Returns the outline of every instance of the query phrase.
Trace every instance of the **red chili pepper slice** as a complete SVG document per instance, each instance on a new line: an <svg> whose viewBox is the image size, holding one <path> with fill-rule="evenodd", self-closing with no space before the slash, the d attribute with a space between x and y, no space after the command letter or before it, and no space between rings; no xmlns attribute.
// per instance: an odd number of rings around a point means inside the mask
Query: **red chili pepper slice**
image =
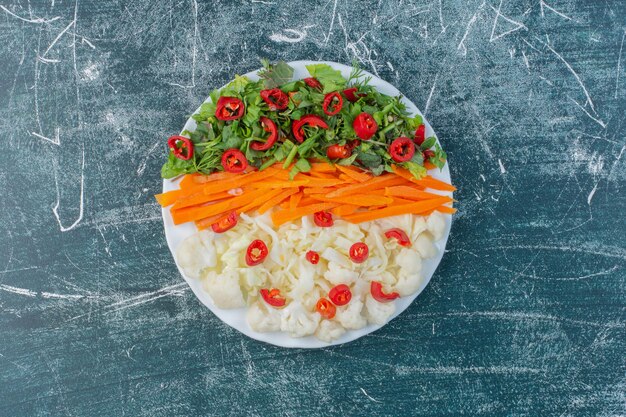
<svg viewBox="0 0 626 417"><path fill-rule="evenodd" d="M260 239L256 239L248 246L245 259L248 266L254 266L262 263L267 256L269 252L267 247L265 243Z"/></svg>
<svg viewBox="0 0 626 417"><path fill-rule="evenodd" d="M194 150L193 142L188 138L181 136L173 136L168 139L168 146L172 151L175 157L182 160L189 160L193 156Z"/></svg>
<svg viewBox="0 0 626 417"><path fill-rule="evenodd" d="M415 144L407 137L397 137L389 146L389 152L393 160L397 162L405 162L410 160L413 156L415 152Z"/></svg>
<svg viewBox="0 0 626 417"><path fill-rule="evenodd" d="M364 140L368 140L377 132L378 126L375 120L370 114L363 112L356 117L353 123L353 127L357 136Z"/></svg>
<svg viewBox="0 0 626 417"><path fill-rule="evenodd" d="M342 108L343 104L343 100L340 94L336 92L327 93L323 101L323 110L326 115L333 116L337 114Z"/></svg>
<svg viewBox="0 0 626 417"><path fill-rule="evenodd" d="M309 87L314 88L321 89L322 87L321 83L315 78L311 77L308 77L303 80Z"/></svg>
<svg viewBox="0 0 626 417"><path fill-rule="evenodd" d="M321 211L314 213L314 222L317 226L322 227L330 227L334 224L332 215L330 212L324 211Z"/></svg>
<svg viewBox="0 0 626 417"><path fill-rule="evenodd" d="M346 284L341 284L332 288L329 292L329 298L334 304L338 306L342 306L348 304L352 298L352 294L350 289Z"/></svg>
<svg viewBox="0 0 626 417"><path fill-rule="evenodd" d="M362 93L357 93L358 89L355 87L354 87L343 90L343 93L347 99L351 102L355 102L366 94Z"/></svg>
<svg viewBox="0 0 626 417"><path fill-rule="evenodd" d="M433 150L429 149L423 151L423 159L426 161L432 157L436 156L435 155L435 153Z"/></svg>
<svg viewBox="0 0 626 417"><path fill-rule="evenodd" d="M273 88L275 89L263 90L259 93L261 97L272 111L279 110L283 110L287 108L289 100L289 96L278 88Z"/></svg>
<svg viewBox="0 0 626 417"><path fill-rule="evenodd" d="M325 298L320 298L316 304L316 310L323 318L331 320L336 314L336 307L332 302Z"/></svg>
<svg viewBox="0 0 626 417"><path fill-rule="evenodd" d="M318 264L320 257L318 253L318 252L310 250L310 251L307 252L305 256L308 262L309 261L312 265Z"/></svg>
<svg viewBox="0 0 626 417"><path fill-rule="evenodd" d="M245 106L243 102L239 99L235 97L231 97L223 96L218 99L216 106L216 110L215 114L216 118L220 120L227 121L238 119L242 117L245 110Z"/></svg>
<svg viewBox="0 0 626 417"><path fill-rule="evenodd" d="M238 223L237 213L234 210L227 215L221 218L215 223L211 225L212 230L216 233L223 233L232 228Z"/></svg>
<svg viewBox="0 0 626 417"><path fill-rule="evenodd" d="M270 134L265 142L254 141L249 145L253 150L264 151L270 149L274 144L277 140L278 136L278 129L274 121L262 115L260 118L261 125L265 131L270 133Z"/></svg>
<svg viewBox="0 0 626 417"><path fill-rule="evenodd" d="M393 239L392 238L396 239L398 244L402 246L408 247L412 245L409 238L405 232L401 229L397 228L392 228L385 232L385 236L389 239Z"/></svg>
<svg viewBox="0 0 626 417"><path fill-rule="evenodd" d="M389 293L384 293L382 287L382 283L375 281L371 282L370 290L372 297L377 301L383 303L387 303L392 301L400 297L399 293L395 292Z"/></svg>
<svg viewBox="0 0 626 417"><path fill-rule="evenodd" d="M417 128L414 135L414 141L419 147L425 140L425 126L424 124L420 124Z"/></svg>
<svg viewBox="0 0 626 417"><path fill-rule="evenodd" d="M341 159L349 157L353 151L346 145L341 145L335 144L328 147L326 152L329 159Z"/></svg>
<svg viewBox="0 0 626 417"><path fill-rule="evenodd" d="M295 138L300 144L305 140L304 134L305 136L304 129L303 131L304 126L317 127L327 129L328 127L327 123L319 116L311 114L303 116L301 119L292 122L292 132Z"/></svg>
<svg viewBox="0 0 626 417"><path fill-rule="evenodd" d="M281 297L279 289L271 288L273 289L260 289L260 293L265 302L270 305L274 307L280 307L285 306L286 302L285 298Z"/></svg>
<svg viewBox="0 0 626 417"><path fill-rule="evenodd" d="M244 171L248 167L248 162L244 154L240 150L232 148L234 149L229 149L224 152L221 159L221 163L225 171L235 173L239 173Z"/></svg>
<svg viewBox="0 0 626 417"><path fill-rule="evenodd" d="M362 263L368 258L369 254L369 249L366 243L361 242L357 242L350 247L349 251L349 255L352 261L356 263Z"/></svg>

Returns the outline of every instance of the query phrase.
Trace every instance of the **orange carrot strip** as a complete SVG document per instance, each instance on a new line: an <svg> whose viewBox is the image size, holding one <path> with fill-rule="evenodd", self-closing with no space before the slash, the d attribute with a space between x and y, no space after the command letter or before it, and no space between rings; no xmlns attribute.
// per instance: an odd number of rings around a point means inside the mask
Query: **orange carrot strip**
<svg viewBox="0 0 626 417"><path fill-rule="evenodd" d="M385 187L385 195L404 198L407 199L421 200L426 199L440 197L440 195L438 194L426 192L411 186L396 186L392 187Z"/></svg>
<svg viewBox="0 0 626 417"><path fill-rule="evenodd" d="M323 172L311 171L307 173L307 174L312 177L323 178L329 179L336 178L336 176L332 174L325 173Z"/></svg>
<svg viewBox="0 0 626 417"><path fill-rule="evenodd" d="M253 188L265 188L263 189L272 188L297 188L301 186L306 186L309 182L308 178L303 180L283 181L272 181L266 180L255 183L249 184Z"/></svg>
<svg viewBox="0 0 626 417"><path fill-rule="evenodd" d="M357 183L360 182L356 180L349 176L344 174L340 174L339 177L343 182L349 184Z"/></svg>
<svg viewBox="0 0 626 417"><path fill-rule="evenodd" d="M295 209L298 205L303 196L303 193L301 192L297 192L299 193L293 194L290 196L289 205L289 209Z"/></svg>
<svg viewBox="0 0 626 417"><path fill-rule="evenodd" d="M184 191L179 189L180 190L175 190L160 194L156 194L155 197L157 201L162 207L166 207L170 205L175 203L178 199L184 195Z"/></svg>
<svg viewBox="0 0 626 417"><path fill-rule="evenodd" d="M456 213L457 209L447 206L443 205L438 207L434 210L441 212L441 213L452 214Z"/></svg>
<svg viewBox="0 0 626 417"><path fill-rule="evenodd" d="M399 197L393 197L393 205L406 204L410 204L416 202L415 200L406 199ZM426 200L424 199L419 199L422 200ZM439 197L438 195L437 197Z"/></svg>
<svg viewBox="0 0 626 417"><path fill-rule="evenodd" d="M321 172L332 173L336 171L336 166L325 162L313 162L312 164L311 162L312 171L319 172Z"/></svg>
<svg viewBox="0 0 626 417"><path fill-rule="evenodd" d="M331 191L333 191L337 188L333 187L306 187L308 188L303 188L302 192L306 195L315 194L326 194Z"/></svg>
<svg viewBox="0 0 626 417"><path fill-rule="evenodd" d="M318 200L314 200L311 196L306 196L302 198L298 205L298 207L302 207L314 204L318 204L319 202Z"/></svg>
<svg viewBox="0 0 626 417"><path fill-rule="evenodd" d="M367 181L362 183L352 184L342 187L326 195L326 197L331 198L354 194L365 193L375 189L382 188L387 186L398 185L404 182L404 180L394 175L383 175L376 177L374 177Z"/></svg>
<svg viewBox="0 0 626 417"><path fill-rule="evenodd" d="M180 183L180 188L186 188L190 186L204 184L215 181L219 181L234 178L243 174L234 173L222 171L207 175L199 174L189 174L184 176Z"/></svg>
<svg viewBox="0 0 626 417"><path fill-rule="evenodd" d="M343 166L339 165L335 165L337 169L346 175L352 178L358 182L364 182L370 179L372 176L355 167L350 166L350 167Z"/></svg>
<svg viewBox="0 0 626 417"><path fill-rule="evenodd" d="M359 223L408 213L419 214L433 209L452 200L448 197L440 197L433 199L420 201L409 204L393 205L382 209L353 214L354 215L343 216L348 221L354 223Z"/></svg>
<svg viewBox="0 0 626 417"><path fill-rule="evenodd" d="M289 189L285 190L276 196L268 200L262 205L258 209L259 214L263 214L270 209L275 206L281 203L285 199L298 192L297 188ZM261 189L260 191L265 191Z"/></svg>
<svg viewBox="0 0 626 417"><path fill-rule="evenodd" d="M276 211L272 213L272 219L275 226L277 227L287 222L295 220L307 215L309 215L321 211L329 210L335 207L340 204L334 203L317 203L319 204L314 204L296 208L295 210L284 210Z"/></svg>
<svg viewBox="0 0 626 417"><path fill-rule="evenodd" d="M217 215L205 218L195 221L196 226L198 230L202 230L206 229L219 220L223 215L224 214L219 214Z"/></svg>
<svg viewBox="0 0 626 417"><path fill-rule="evenodd" d="M260 189L246 192L242 195L223 201L185 208L179 210L171 211L172 216L175 224L180 224L212 216L236 209L243 206L260 197L266 193L266 190Z"/></svg>
<svg viewBox="0 0 626 417"><path fill-rule="evenodd" d="M424 162L424 166L427 170L431 170L436 168L436 166L429 161L426 161Z"/></svg>
<svg viewBox="0 0 626 417"><path fill-rule="evenodd" d="M373 195L361 194L355 194L351 195L341 197L331 198L320 195L311 195L311 198L315 200L327 202L332 202L342 204L346 204L366 207L370 206L387 205L393 202L393 199L389 197Z"/></svg>
<svg viewBox="0 0 626 417"><path fill-rule="evenodd" d="M244 192L242 191L238 194L225 191L214 194L206 195L201 190L200 192L181 198L172 206L172 210L177 210L188 207L205 203L219 200L227 198L231 198L237 195L240 195Z"/></svg>
<svg viewBox="0 0 626 417"><path fill-rule="evenodd" d="M393 172L402 177L416 184L422 185L426 187L438 190L449 191L454 191L457 189L455 187L442 181L436 179L430 176L426 176L420 179L417 179L407 170L397 166L398 165L392 165Z"/></svg>
<svg viewBox="0 0 626 417"><path fill-rule="evenodd" d="M230 179L213 183L206 184L203 189L206 194L211 194L235 188L239 188L244 185L253 182L257 182L274 175L277 171L275 169L269 168L260 172L254 172L247 174L239 175Z"/></svg>
<svg viewBox="0 0 626 417"><path fill-rule="evenodd" d="M338 178L334 178L328 179L322 178L308 177L307 179L308 181L305 187L331 187L344 184L345 182Z"/></svg>
<svg viewBox="0 0 626 417"><path fill-rule="evenodd" d="M238 215L239 214L251 211L257 208L263 204L267 201L281 193L283 191L280 189L273 189L271 190L267 190L263 196L258 198L244 206L236 210Z"/></svg>
<svg viewBox="0 0 626 417"><path fill-rule="evenodd" d="M336 207L331 210L333 214L337 215L338 216L343 216L347 215L352 214L360 207L356 205L344 204L346 205L341 205Z"/></svg>

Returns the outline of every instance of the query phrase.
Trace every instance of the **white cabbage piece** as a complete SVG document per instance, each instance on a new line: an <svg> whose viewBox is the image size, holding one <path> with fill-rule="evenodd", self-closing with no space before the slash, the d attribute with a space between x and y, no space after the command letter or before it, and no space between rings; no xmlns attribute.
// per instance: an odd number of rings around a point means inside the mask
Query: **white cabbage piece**
<svg viewBox="0 0 626 417"><path fill-rule="evenodd" d="M370 295L367 295L365 302L365 315L369 323L380 325L382 325L386 323L396 310L395 306L395 302L382 303L377 301Z"/></svg>
<svg viewBox="0 0 626 417"><path fill-rule="evenodd" d="M220 308L229 309L243 307L246 305L240 285L239 280L239 274L237 270L225 268L219 276L215 271L211 271L204 282L204 287L212 299L215 305Z"/></svg>
<svg viewBox="0 0 626 417"><path fill-rule="evenodd" d="M396 263L400 268L401 272L408 274L412 274L421 271L422 267L421 257L420 253L416 250L412 248L402 248L395 258Z"/></svg>
<svg viewBox="0 0 626 417"><path fill-rule="evenodd" d="M320 257L330 262L333 262L338 265L344 268L350 269L354 267L354 263L345 255L339 252L331 247L327 247L320 255Z"/></svg>
<svg viewBox="0 0 626 417"><path fill-rule="evenodd" d="M247 322L251 329L258 332L272 332L279 331L281 320L279 311L266 305L264 302L259 300L251 305L248 310L246 316Z"/></svg>
<svg viewBox="0 0 626 417"><path fill-rule="evenodd" d="M438 251L436 246L434 245L433 240L431 233L426 231L426 232L421 233L413 243L413 247L418 251L422 258L430 258L436 255Z"/></svg>
<svg viewBox="0 0 626 417"><path fill-rule="evenodd" d="M301 260L296 263L295 269L297 270L297 274L294 274L294 278L293 287L289 293L289 295L292 299L301 300L314 289L315 267L306 260Z"/></svg>
<svg viewBox="0 0 626 417"><path fill-rule="evenodd" d="M359 275L358 272L348 269L332 261L328 263L328 269L324 274L324 278L332 284L335 285L344 284L349 285L357 280Z"/></svg>
<svg viewBox="0 0 626 417"><path fill-rule="evenodd" d="M436 241L442 238L444 234L446 226L445 221L444 215L437 211L435 211L427 218L426 223L427 229L434 237Z"/></svg>
<svg viewBox="0 0 626 417"><path fill-rule="evenodd" d="M281 320L280 329L285 332L289 333L291 337L302 337L314 334L317 328L321 318L320 313L310 313L304 308L300 302L294 300L281 311Z"/></svg>
<svg viewBox="0 0 626 417"><path fill-rule="evenodd" d="M210 239L206 236L209 232L195 234L187 238L181 243L177 249L177 261L187 276L196 279L200 278L203 268L214 268L217 263L216 250Z"/></svg>
<svg viewBox="0 0 626 417"><path fill-rule="evenodd" d="M316 337L321 340L328 343L341 337L346 331L344 327L340 324L334 321L330 320L322 320L318 328L315 333Z"/></svg>
<svg viewBox="0 0 626 417"><path fill-rule="evenodd" d="M341 325L347 329L351 329L356 330L365 327L367 323L366 319L362 316L363 302L357 298L353 297L351 301L346 306L338 307L335 318Z"/></svg>

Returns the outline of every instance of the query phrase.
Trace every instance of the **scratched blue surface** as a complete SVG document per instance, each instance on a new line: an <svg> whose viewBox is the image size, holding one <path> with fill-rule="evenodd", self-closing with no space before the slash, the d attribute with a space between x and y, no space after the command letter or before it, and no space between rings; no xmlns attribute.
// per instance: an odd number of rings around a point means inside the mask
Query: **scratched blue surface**
<svg viewBox="0 0 626 417"><path fill-rule="evenodd" d="M0 7L0 190L0 415L110 416L115 415L295 416L314 415L564 415L618 416L626 414L625 312L626 298L625 150L626 146L626 1L545 0L317 1L302 3L267 0L202 2L190 1L4 1ZM233 75L258 68L260 59L358 61L363 67L397 86L425 112L448 152L459 203L447 254L429 287L404 314L379 331L347 345L314 351L287 350L255 342L222 324L196 300L177 273L165 243L159 211L151 195L160 190L159 170L165 151L165 137L177 131L212 88L225 84Z"/></svg>

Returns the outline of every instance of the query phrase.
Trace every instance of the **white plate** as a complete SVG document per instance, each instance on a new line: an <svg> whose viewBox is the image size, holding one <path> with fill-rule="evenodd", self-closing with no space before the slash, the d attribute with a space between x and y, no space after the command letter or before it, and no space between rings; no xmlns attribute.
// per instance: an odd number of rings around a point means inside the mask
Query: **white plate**
<svg viewBox="0 0 626 417"><path fill-rule="evenodd" d="M292 338L286 333L281 332L271 333L259 333L252 330L248 325L245 318L247 308L235 309L221 309L216 307L209 296L203 289L200 281L187 277L177 262L179 271L200 301L225 323L252 338L278 346L293 348L317 348L340 344L352 341L376 330L383 326L377 325L370 325L358 330L348 330L343 336L329 344L319 340L312 336L301 338ZM430 280L442 258L451 227L451 216L445 216L446 220L445 234L443 238L436 242L438 253L436 257L424 261L422 270L423 278L422 284L415 294L396 300L396 311L390 320L404 311L423 290ZM169 208L163 208L162 212L167 243L174 257L178 246L184 239L197 232L195 226L191 223L175 226L172 220ZM338 70L347 78L351 71L351 67L338 63L323 61L295 61L287 63L294 69L294 79L300 79L310 76L305 66L310 64L325 63ZM370 84L374 86L382 93L394 96L400 95L399 91L392 85L369 73L364 73L372 78ZM430 173L433 177L450 183L450 175L447 163L441 171L435 170ZM163 192L178 189L178 180L163 180ZM408 111L412 114L422 114L412 102L403 97L402 101L406 104ZM183 129L193 131L196 127L195 121L190 118L186 123ZM436 136L428 122L424 119L426 127L426 136ZM244 74L252 80L258 80L257 71Z"/></svg>

